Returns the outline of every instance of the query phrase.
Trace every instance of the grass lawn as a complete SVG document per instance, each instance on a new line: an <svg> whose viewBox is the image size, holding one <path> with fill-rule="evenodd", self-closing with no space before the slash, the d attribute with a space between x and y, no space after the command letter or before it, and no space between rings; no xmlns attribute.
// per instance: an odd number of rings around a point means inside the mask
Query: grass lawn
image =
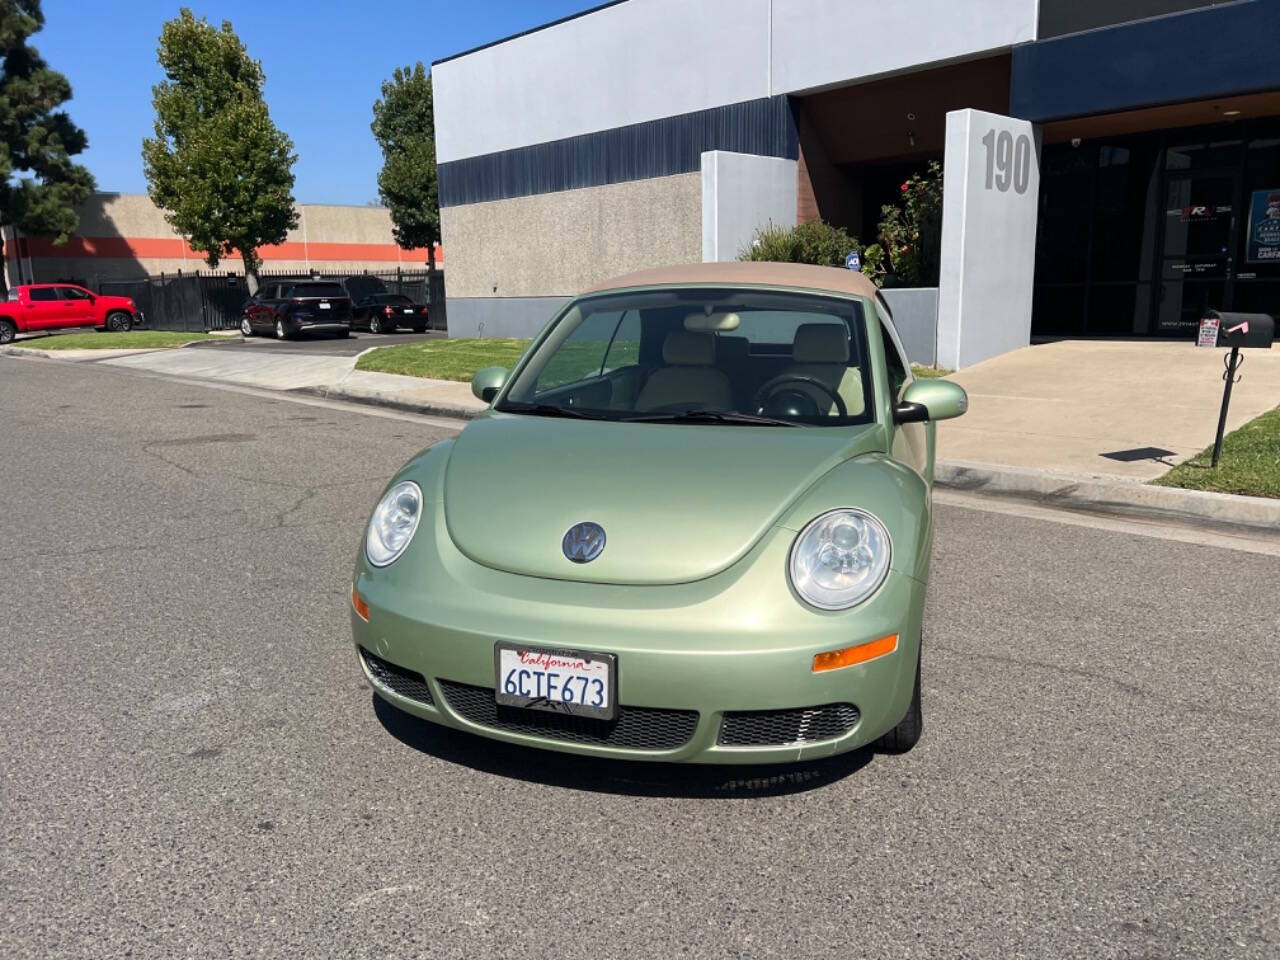
<svg viewBox="0 0 1280 960"><path fill-rule="evenodd" d="M217 338L210 334L161 331L138 330L127 332L92 332L65 334L35 338L14 342L13 346L45 350L80 349L137 349L178 347L186 343Z"/></svg>
<svg viewBox="0 0 1280 960"><path fill-rule="evenodd" d="M1211 468L1212 446L1153 482L1159 485L1216 492L1275 498L1280 498L1280 407L1256 418L1238 429L1226 435L1218 469Z"/></svg>
<svg viewBox="0 0 1280 960"><path fill-rule="evenodd" d="M360 357L356 366L357 370L407 375L439 380L469 381L477 371L487 366L500 365L510 368L514 365L530 341L525 339L434 339L426 341L379 348Z"/></svg>
<svg viewBox="0 0 1280 960"><path fill-rule="evenodd" d="M928 379L945 377L954 371L934 367L912 364L912 373L918 379Z"/></svg>

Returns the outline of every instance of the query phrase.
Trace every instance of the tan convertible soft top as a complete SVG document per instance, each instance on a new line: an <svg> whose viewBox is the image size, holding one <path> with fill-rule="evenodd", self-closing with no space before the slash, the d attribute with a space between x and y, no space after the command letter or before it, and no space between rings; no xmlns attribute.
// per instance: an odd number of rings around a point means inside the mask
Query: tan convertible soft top
<svg viewBox="0 0 1280 960"><path fill-rule="evenodd" d="M749 284L792 287L874 298L878 291L875 285L862 274L848 269L788 263L758 262L719 262L687 264L649 269L610 279L587 289L588 293L633 287L667 285L700 284L728 285Z"/></svg>

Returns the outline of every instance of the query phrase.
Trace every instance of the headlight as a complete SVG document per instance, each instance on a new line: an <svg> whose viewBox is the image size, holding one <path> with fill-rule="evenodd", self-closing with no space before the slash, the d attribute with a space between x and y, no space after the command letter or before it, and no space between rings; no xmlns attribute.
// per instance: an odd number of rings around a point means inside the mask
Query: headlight
<svg viewBox="0 0 1280 960"><path fill-rule="evenodd" d="M396 560L406 548L414 535L421 515L423 502L422 493L416 483L403 481L394 485L380 501L371 518L366 536L366 556L371 564L378 567L386 566Z"/></svg>
<svg viewBox="0 0 1280 960"><path fill-rule="evenodd" d="M860 510L845 508L830 511L811 521L798 536L791 550L789 569L792 584L803 599L814 607L826 610L847 609L867 599L883 582L890 567L891 547L889 535L882 523L870 514Z"/></svg>

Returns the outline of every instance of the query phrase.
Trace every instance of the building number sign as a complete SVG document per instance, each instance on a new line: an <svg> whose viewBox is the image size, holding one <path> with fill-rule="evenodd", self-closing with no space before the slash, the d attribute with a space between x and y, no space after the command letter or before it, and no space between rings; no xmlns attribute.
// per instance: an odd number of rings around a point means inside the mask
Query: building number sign
<svg viewBox="0 0 1280 960"><path fill-rule="evenodd" d="M985 189L1006 192L1012 187L1017 194L1024 194L1029 187L1032 146L1030 138L1025 134L1018 135L1016 140L1009 131L998 131L991 129L981 140L986 149L986 170Z"/></svg>

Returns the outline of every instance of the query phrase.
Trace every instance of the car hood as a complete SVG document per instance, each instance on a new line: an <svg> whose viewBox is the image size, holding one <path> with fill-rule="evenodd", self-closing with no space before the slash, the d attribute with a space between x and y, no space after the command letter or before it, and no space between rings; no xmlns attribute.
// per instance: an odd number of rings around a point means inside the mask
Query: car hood
<svg viewBox="0 0 1280 960"><path fill-rule="evenodd" d="M745 555L801 493L842 461L875 447L875 428L801 428L601 422L492 413L471 423L454 442L445 473L443 502L448 531L458 550L480 564L517 574L600 583L653 584L688 582L715 575ZM590 563L572 563L561 546L568 529L585 520L602 526L606 536L605 550Z"/></svg>

